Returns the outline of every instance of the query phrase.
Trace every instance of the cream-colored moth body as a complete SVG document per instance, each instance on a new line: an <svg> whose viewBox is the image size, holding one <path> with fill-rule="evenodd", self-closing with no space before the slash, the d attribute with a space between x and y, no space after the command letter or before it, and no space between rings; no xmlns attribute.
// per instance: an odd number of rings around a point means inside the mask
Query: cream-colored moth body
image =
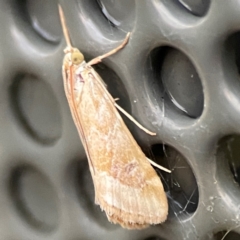
<svg viewBox="0 0 240 240"><path fill-rule="evenodd" d="M130 33L128 33L126 38L120 46L106 54L96 58L86 64L84 57L78 49L72 47L67 29L63 12L59 5L59 11L64 34L67 43L67 47L64 51L65 55L62 68L65 91L72 115L87 156L95 190L95 201L105 212L109 221L120 224L122 227L130 229L140 229L152 224L157 224L165 221L168 213L168 205L166 196L161 181L126 126L116 108L123 111L116 103L105 87L101 78L91 66L101 61L102 59L115 53L126 45L128 41ZM125 112L124 113L142 129L150 134L155 135L144 128Z"/></svg>

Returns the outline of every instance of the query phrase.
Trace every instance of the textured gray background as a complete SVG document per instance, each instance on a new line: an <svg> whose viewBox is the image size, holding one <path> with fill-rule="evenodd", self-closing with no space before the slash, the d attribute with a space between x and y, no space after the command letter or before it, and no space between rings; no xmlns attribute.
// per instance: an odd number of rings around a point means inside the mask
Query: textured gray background
<svg viewBox="0 0 240 240"><path fill-rule="evenodd" d="M128 45L120 52L104 61L95 68L107 84L112 96L120 98L119 104L149 129L157 133L156 137L148 136L126 119L126 123L145 153L155 161L171 169L173 174L160 173L169 202L169 215L167 221L163 224L140 231L129 231L108 222L105 216L94 203L94 191L86 157L72 120L63 90L61 67L65 42L63 38L57 8L58 0L0 0L0 181L0 240L62 240L93 239L156 240L213 239L220 240L226 231L232 230L225 239L238 239L240 231L239 149L240 143L240 83L239 79L240 61L240 1L232 0L200 0L138 0L77 0L59 1L65 13L73 45L79 48L86 57L87 61L116 47L122 40L128 31L132 32Z"/></svg>

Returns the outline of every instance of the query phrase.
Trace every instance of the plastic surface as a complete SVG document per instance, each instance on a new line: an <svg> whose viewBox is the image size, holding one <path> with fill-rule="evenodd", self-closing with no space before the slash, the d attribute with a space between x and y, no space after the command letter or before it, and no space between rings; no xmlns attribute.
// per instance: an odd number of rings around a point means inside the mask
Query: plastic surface
<svg viewBox="0 0 240 240"><path fill-rule="evenodd" d="M221 239L227 230L231 231L225 239L236 239L240 237L240 191L239 187L240 105L239 57L240 1L210 1L166 0L109 1L105 0L59 1L63 8L73 45L82 51L87 61L112 49L120 43L129 30L132 38L124 49L95 67L106 83L110 92L115 98L120 97L119 104L129 112L143 125L157 133L156 137L148 136L127 119L126 123L145 153L155 161L171 169L173 174L160 173L169 201L169 216L165 223L139 231L129 231L108 222L106 216L94 202L94 190L85 153L72 120L63 89L61 70L63 51L65 46L58 14L57 1L26 1L0 0L0 7L0 138L0 240L40 240L45 239L54 240L103 239L146 240Z"/></svg>

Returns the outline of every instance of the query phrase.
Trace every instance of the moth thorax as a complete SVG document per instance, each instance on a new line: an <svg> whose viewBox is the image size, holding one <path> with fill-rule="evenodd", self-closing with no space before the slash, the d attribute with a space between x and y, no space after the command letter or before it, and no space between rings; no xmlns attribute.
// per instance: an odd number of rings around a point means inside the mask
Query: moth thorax
<svg viewBox="0 0 240 240"><path fill-rule="evenodd" d="M71 54L71 60L74 65L78 65L80 64L84 61L84 57L82 53L77 49L75 48L73 52Z"/></svg>

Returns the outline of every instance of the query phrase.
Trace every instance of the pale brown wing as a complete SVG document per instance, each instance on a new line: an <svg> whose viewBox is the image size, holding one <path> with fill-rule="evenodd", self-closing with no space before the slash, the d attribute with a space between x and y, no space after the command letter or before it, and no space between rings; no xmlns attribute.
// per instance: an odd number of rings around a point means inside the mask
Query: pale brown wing
<svg viewBox="0 0 240 240"><path fill-rule="evenodd" d="M102 82L98 74L90 66L81 72L84 82L81 94L81 99L76 100L77 111L73 112L75 122L82 140L84 138L84 146L90 163L90 167L95 189L95 200L106 213L107 217L111 222L118 223L122 226L128 228L142 228L150 224L157 224L162 222L166 219L168 211L168 206L166 196L161 181L154 170L149 163L124 123L120 115L113 104L114 100L107 91Z"/></svg>

